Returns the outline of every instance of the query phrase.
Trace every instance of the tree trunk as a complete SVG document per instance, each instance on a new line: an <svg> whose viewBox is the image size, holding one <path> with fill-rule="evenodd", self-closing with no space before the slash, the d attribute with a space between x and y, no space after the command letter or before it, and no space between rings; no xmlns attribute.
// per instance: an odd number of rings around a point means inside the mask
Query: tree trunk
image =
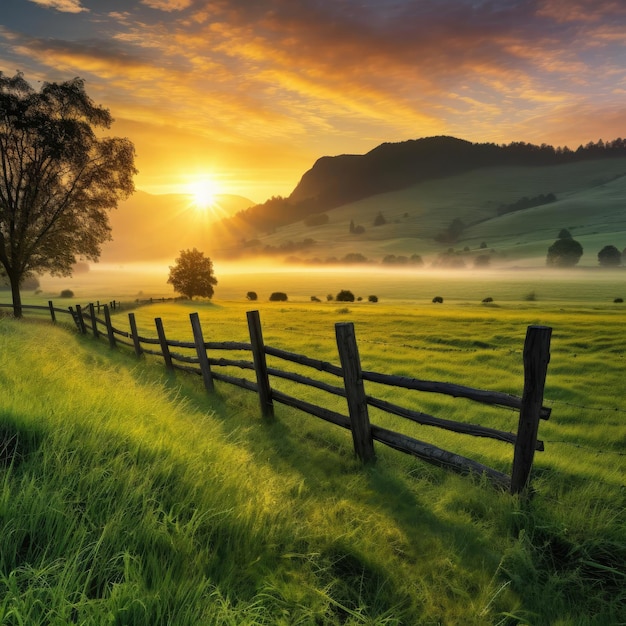
<svg viewBox="0 0 626 626"><path fill-rule="evenodd" d="M22 318L22 305L20 289L20 277L15 275L13 272L8 273L8 277L10 281L14 314L14 318Z"/></svg>

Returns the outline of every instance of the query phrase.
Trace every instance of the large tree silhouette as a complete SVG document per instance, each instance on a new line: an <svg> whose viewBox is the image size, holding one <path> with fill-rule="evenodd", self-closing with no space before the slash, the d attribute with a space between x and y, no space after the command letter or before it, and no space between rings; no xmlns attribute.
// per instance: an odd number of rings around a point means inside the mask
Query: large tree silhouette
<svg viewBox="0 0 626 626"><path fill-rule="evenodd" d="M83 80L78 78L61 83L44 83L39 92L35 91L19 72L11 78L0 72L0 264L10 282L15 316L22 316L20 284L26 277L43 272L63 276L70 275L78 257L96 261L100 254L101 244L110 238L108 210L116 208L119 200L128 197L134 190L134 146L128 139L99 137L96 130L109 128L113 120L108 110L94 104L85 92Z"/></svg>

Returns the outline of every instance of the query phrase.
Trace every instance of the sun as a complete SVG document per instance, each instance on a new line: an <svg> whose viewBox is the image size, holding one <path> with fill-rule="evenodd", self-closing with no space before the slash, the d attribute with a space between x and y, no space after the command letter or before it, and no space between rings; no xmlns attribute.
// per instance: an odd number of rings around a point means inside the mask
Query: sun
<svg viewBox="0 0 626 626"><path fill-rule="evenodd" d="M193 182L188 185L188 193L192 196L193 204L196 209L204 211L213 208L216 203L216 197L219 193L218 187L214 180L208 177L204 177Z"/></svg>

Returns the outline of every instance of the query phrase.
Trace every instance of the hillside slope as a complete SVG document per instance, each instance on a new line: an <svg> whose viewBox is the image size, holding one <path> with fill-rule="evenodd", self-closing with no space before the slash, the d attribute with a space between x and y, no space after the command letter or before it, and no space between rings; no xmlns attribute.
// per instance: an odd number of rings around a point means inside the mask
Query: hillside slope
<svg viewBox="0 0 626 626"><path fill-rule="evenodd" d="M270 253L276 258L297 257L307 262L332 258L341 259L349 254L359 254L372 261L380 261L387 255L419 255L431 262L450 247L461 251L468 246L474 255L481 253L481 243L498 254L493 259L505 264L524 259L544 262L547 249L562 228L566 228L589 250L580 262L595 266L597 251L606 244L616 245L620 250L626 246L626 158L593 160L553 166L506 166L482 168L452 176L424 181L401 190L371 196L327 211L328 221L324 224L309 227L304 219L275 229L270 233L257 233L255 245L249 245L249 249L257 253ZM502 215L498 215L500 207L514 204L524 197L532 198L553 193L557 201ZM456 218L467 226L455 241L436 241ZM351 224L362 227L363 232L351 232ZM380 213L385 224L374 226Z"/></svg>

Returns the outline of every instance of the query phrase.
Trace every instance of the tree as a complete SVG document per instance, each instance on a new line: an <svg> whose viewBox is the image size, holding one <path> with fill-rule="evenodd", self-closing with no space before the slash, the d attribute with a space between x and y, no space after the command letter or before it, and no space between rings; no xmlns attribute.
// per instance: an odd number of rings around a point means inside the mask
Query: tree
<svg viewBox="0 0 626 626"><path fill-rule="evenodd" d="M615 267L620 265L622 260L622 254L615 246L611 245L606 245L598 254L598 260L600 265L604 267Z"/></svg>
<svg viewBox="0 0 626 626"><path fill-rule="evenodd" d="M564 239L557 239L548 249L546 262L548 266L561 267L571 267L577 264L583 253L583 249L580 243L573 239L562 238Z"/></svg>
<svg viewBox="0 0 626 626"><path fill-rule="evenodd" d="M572 239L572 236L569 230L565 228L564 228L559 231L559 232L557 236L558 239Z"/></svg>
<svg viewBox="0 0 626 626"><path fill-rule="evenodd" d="M218 282L214 275L212 261L201 252L194 248L193 250L184 250L180 252L180 257L176 259L174 266L170 266L170 274L167 282L173 285L175 291L192 300L194 296L198 296L211 298L214 292L213 287Z"/></svg>
<svg viewBox="0 0 626 626"><path fill-rule="evenodd" d="M0 71L0 264L10 283L15 317L22 317L20 285L29 276L44 272L59 276L69 276L78 257L96 261L100 254L101 244L111 238L107 212L134 191L134 145L126 138L99 137L96 130L109 128L113 120L108 110L94 104L85 92L83 79L77 78L61 83L44 83L39 92L35 91L19 72L9 78Z"/></svg>
<svg viewBox="0 0 626 626"><path fill-rule="evenodd" d="M339 302L354 302L355 298L354 294L351 291L347 290L341 290L337 295L335 299Z"/></svg>

